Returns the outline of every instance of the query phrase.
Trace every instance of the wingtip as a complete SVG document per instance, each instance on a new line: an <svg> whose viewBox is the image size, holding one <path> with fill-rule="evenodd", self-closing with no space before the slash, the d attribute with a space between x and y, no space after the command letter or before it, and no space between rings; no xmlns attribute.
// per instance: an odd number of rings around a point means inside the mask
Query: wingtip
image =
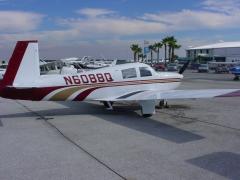
<svg viewBox="0 0 240 180"><path fill-rule="evenodd" d="M229 93L218 96L216 97L236 97L240 96L240 90L239 90Z"/></svg>

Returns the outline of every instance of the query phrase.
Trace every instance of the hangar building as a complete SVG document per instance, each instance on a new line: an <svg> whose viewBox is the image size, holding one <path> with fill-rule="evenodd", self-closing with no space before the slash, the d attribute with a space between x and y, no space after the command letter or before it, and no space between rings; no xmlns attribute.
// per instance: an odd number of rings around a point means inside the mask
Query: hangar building
<svg viewBox="0 0 240 180"><path fill-rule="evenodd" d="M240 41L236 42L224 42L213 44L202 46L190 48L186 50L186 54L187 58L194 60L195 60L200 57L203 58L204 58L205 61L210 61L212 60L218 62L240 62Z"/></svg>

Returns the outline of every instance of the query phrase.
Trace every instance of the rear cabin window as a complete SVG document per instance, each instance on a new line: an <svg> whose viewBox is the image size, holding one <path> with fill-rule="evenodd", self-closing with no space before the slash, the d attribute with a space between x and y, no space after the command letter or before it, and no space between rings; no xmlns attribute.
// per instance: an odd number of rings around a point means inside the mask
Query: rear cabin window
<svg viewBox="0 0 240 180"><path fill-rule="evenodd" d="M152 76L152 74L149 68L147 67L141 67L139 68L140 72L140 75L141 77Z"/></svg>
<svg viewBox="0 0 240 180"><path fill-rule="evenodd" d="M123 79L134 78L138 77L137 76L136 69L134 68L128 68L130 69L126 69L122 70L122 75Z"/></svg>

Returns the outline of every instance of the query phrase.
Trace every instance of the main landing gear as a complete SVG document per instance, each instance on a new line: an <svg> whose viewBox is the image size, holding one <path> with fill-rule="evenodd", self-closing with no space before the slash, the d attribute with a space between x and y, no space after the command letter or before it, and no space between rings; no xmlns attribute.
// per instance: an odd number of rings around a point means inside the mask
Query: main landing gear
<svg viewBox="0 0 240 180"><path fill-rule="evenodd" d="M167 102L168 101L162 100L160 100L158 105L157 108L161 109L165 108L169 108L169 106Z"/></svg>
<svg viewBox="0 0 240 180"><path fill-rule="evenodd" d="M105 106L107 110L113 110L113 106L112 108L113 102L109 101L102 101L103 105Z"/></svg>
<svg viewBox="0 0 240 180"><path fill-rule="evenodd" d="M141 115L145 118L151 117L154 113L155 115L155 107L157 102L155 101L157 100L141 100L137 102L140 104L141 108ZM112 108L113 102L111 101L102 101L103 105L105 106L107 110L113 110L113 106ZM161 108L169 108L169 107L166 101L162 100L160 101L159 102L158 107Z"/></svg>

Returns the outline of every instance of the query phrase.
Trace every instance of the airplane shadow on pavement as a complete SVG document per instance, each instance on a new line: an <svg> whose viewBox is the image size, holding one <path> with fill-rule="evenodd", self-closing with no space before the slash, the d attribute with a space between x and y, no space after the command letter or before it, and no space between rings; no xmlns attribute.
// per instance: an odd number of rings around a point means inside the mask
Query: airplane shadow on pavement
<svg viewBox="0 0 240 180"><path fill-rule="evenodd" d="M4 115L0 115L0 118L7 118L30 117L36 117L38 114L44 117L60 116L75 115L90 115L95 116L103 120L123 126L138 131L157 137L176 143L184 143L203 139L204 137L194 133L175 127L165 123L160 122L150 118L145 118L141 117L138 113L139 107L135 105L135 106L124 105L124 106L118 104L114 106L114 110L110 111L105 109L102 105L98 104L89 103L83 102L82 103L76 102L57 102L69 108L52 109L44 110L35 110L30 108L33 112L20 113ZM57 118L54 118L54 121L57 121ZM78 120L81 121L81 119Z"/></svg>

